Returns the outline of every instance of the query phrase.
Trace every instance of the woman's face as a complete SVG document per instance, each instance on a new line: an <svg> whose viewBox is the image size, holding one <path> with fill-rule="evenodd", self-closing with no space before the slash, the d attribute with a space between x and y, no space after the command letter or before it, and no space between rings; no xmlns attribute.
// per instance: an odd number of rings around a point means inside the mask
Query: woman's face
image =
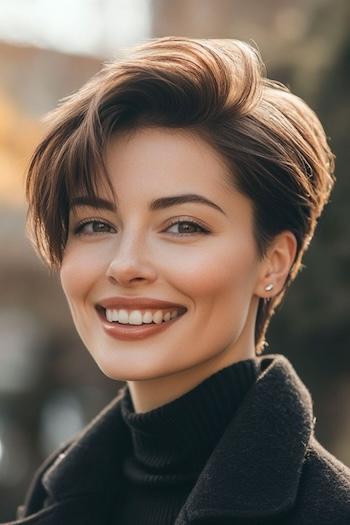
<svg viewBox="0 0 350 525"><path fill-rule="evenodd" d="M203 139L189 131L158 128L144 128L130 134L114 137L109 143L106 156L106 164L118 202L118 210L112 210L81 205L74 207L70 213L68 238L60 273L61 282L79 335L99 367L108 377L124 381L152 380L176 374L206 366L209 373L235 361L254 356L254 325L258 298L256 294L259 266L253 235L252 208L250 201L225 183L226 168L218 155ZM159 299L183 305L188 311L163 331L132 340L118 339L107 332L96 308L103 300L117 296ZM186 202L150 210L150 203L156 199L181 195L198 195L212 202L213 206L197 202ZM86 222L77 233L80 221Z"/></svg>

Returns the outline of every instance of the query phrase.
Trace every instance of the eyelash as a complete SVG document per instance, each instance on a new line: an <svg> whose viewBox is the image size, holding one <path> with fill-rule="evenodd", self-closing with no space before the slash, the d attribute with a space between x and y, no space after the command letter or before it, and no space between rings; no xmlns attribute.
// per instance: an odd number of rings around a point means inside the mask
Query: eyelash
<svg viewBox="0 0 350 525"><path fill-rule="evenodd" d="M172 233L172 235L179 236L185 236L199 234L208 234L211 232L196 222L192 220L181 220L177 219L179 220L175 220L167 226L167 229L175 224L182 223L190 224L197 227L202 230L198 232L180 233ZM81 221L76 227L73 231L74 235L78 236L83 235L92 235L97 234L100 232L87 233L83 233L82 229L85 225L94 223L103 224L112 227L104 221L97 219L88 219L90 220ZM102 233L107 233L103 231Z"/></svg>

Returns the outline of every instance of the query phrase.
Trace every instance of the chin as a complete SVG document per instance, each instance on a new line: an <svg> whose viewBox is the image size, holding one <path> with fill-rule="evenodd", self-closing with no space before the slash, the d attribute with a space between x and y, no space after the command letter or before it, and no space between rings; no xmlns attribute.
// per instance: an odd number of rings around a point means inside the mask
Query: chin
<svg viewBox="0 0 350 525"><path fill-rule="evenodd" d="M91 354L97 366L106 377L116 381L138 381L154 379L163 375L166 375L172 371L166 372L160 362L154 364L149 358L149 356L138 359L132 351L129 351L128 355L125 355L128 350L123 350L123 353L110 350L108 351L115 354L111 356Z"/></svg>

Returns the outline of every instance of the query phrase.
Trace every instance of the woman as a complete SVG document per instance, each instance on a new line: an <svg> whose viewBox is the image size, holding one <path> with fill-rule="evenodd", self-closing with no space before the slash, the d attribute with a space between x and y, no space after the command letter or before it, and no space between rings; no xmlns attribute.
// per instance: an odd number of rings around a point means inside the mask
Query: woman
<svg viewBox="0 0 350 525"><path fill-rule="evenodd" d="M128 57L108 64L79 91L65 99L50 115L50 128L33 155L27 178L28 219L34 245L50 268L58 271L76 329L98 367L109 377L126 383L115 398L89 425L49 457L37 471L14 523L35 525L72 524L253 524L350 524L350 470L320 445L315 437L311 395L286 357L279 353L262 355L268 323L301 266L301 261L334 184L334 158L316 114L280 83L266 79L259 52L239 40L200 40L170 37L155 39L135 48Z"/></svg>

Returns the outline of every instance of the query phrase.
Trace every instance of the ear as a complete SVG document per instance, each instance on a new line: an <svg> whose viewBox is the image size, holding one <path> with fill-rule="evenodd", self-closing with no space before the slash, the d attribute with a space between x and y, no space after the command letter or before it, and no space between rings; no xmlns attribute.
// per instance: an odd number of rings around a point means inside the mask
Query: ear
<svg viewBox="0 0 350 525"><path fill-rule="evenodd" d="M286 230L277 235L269 247L266 255L261 264L261 269L259 272L259 278L255 290L255 294L260 297L266 298L270 298L278 294L282 289L284 285L291 267L295 259L297 248L297 242L294 234L290 231ZM265 290L266 285L274 285L270 291Z"/></svg>

